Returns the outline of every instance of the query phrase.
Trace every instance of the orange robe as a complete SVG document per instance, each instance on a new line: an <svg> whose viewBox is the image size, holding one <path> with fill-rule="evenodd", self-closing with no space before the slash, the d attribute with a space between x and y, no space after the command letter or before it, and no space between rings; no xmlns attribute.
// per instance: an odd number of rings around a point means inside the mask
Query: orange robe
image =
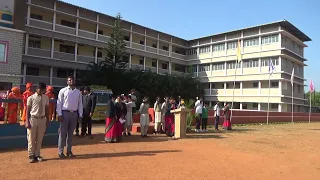
<svg viewBox="0 0 320 180"><path fill-rule="evenodd" d="M54 120L55 108L55 103L51 102L49 104L49 120ZM46 94L49 99L49 100L54 99L55 99L55 97L53 93L54 92L47 91Z"/></svg>
<svg viewBox="0 0 320 180"><path fill-rule="evenodd" d="M32 94L33 96L33 92L29 90L27 90L22 94L23 98L23 111L22 118L20 118L24 121L26 121L26 116L27 102L28 96L29 98Z"/></svg>
<svg viewBox="0 0 320 180"><path fill-rule="evenodd" d="M20 115L18 111L18 103L8 103L8 116L7 114L8 123L12 124L17 123L17 116ZM16 93L16 94L12 92L8 95L8 99L22 99L22 95L20 93ZM21 102L20 105L20 111L23 107L23 105Z"/></svg>

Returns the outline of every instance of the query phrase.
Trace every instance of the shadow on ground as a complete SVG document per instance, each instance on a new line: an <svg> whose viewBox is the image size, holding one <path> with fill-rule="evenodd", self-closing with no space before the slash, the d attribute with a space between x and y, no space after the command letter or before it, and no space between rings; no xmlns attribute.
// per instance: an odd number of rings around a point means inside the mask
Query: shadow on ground
<svg viewBox="0 0 320 180"><path fill-rule="evenodd" d="M87 159L104 158L123 157L132 156L153 156L157 154L164 153L168 153L183 152L180 150L160 150L158 151L143 151L127 152L109 153L105 153L87 154L81 154L77 155L72 159ZM51 159L46 159L49 160L61 160L58 158L53 158Z"/></svg>

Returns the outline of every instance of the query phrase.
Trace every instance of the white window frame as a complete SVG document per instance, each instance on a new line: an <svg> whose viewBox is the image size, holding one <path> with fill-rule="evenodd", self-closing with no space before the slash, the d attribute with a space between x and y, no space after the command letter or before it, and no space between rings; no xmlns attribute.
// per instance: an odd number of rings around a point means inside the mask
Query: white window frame
<svg viewBox="0 0 320 180"><path fill-rule="evenodd" d="M9 43L6 41L1 41L0 39L0 45L3 45L4 46L3 51L3 53L1 48L0 50L0 58L1 56L0 60L0 63L7 63L8 61L8 49ZM3 56L3 61L2 59Z"/></svg>

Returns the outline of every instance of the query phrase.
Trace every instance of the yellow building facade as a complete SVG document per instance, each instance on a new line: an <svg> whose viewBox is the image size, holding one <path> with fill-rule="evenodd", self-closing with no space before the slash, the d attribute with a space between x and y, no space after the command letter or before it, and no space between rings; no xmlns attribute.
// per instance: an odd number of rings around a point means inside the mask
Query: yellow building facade
<svg viewBox="0 0 320 180"><path fill-rule="evenodd" d="M122 24L128 53L128 68L156 72L160 74L167 74L178 75L189 73L189 69L193 70L194 77L199 79L204 85L204 99L212 107L217 101L224 102L234 101L234 107L238 109L257 110L267 110L267 105L269 100L271 111L291 112L291 85L290 80L292 68L295 69L294 87L294 111L305 111L304 84L304 71L305 61L304 54L305 42L312 40L286 20L261 25L222 33L190 40L183 39L123 20ZM22 85L29 81L34 82L41 81L56 87L65 86L67 76L73 73L75 77L85 69L89 63L103 61L106 54L103 49L111 34L114 21L113 17L60 1L44 0L27 0L26 5L27 9L25 46L22 70ZM237 45L238 40L241 40L242 61L238 64L235 63L236 59ZM271 60L275 67L275 71L270 77L270 89L269 85L269 64ZM234 92L233 87L234 81L236 82Z"/></svg>

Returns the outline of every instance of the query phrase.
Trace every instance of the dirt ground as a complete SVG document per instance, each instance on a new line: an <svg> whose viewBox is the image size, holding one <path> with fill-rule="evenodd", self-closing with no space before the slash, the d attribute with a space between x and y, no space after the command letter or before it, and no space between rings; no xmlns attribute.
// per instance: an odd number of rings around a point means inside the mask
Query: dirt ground
<svg viewBox="0 0 320 180"><path fill-rule="evenodd" d="M291 124L235 127L233 131L225 131L202 134L189 134L187 139L173 140L161 135L152 135L148 138L141 139L138 134L124 138L123 142L114 144L107 144L103 142L103 127L99 125L94 126L95 139L83 138L74 138L73 152L77 156L73 159L57 160L57 147L43 147L42 154L48 161L32 164L28 163L26 150L20 150L8 152L0 152L0 179L6 180L27 179L43 179L47 180L68 179L117 180L134 179L156 180L160 179L183 180L189 179L198 180L202 179L213 180L223 179L228 180L293 180L297 179L320 180L320 158L319 154L320 140L320 123Z"/></svg>

